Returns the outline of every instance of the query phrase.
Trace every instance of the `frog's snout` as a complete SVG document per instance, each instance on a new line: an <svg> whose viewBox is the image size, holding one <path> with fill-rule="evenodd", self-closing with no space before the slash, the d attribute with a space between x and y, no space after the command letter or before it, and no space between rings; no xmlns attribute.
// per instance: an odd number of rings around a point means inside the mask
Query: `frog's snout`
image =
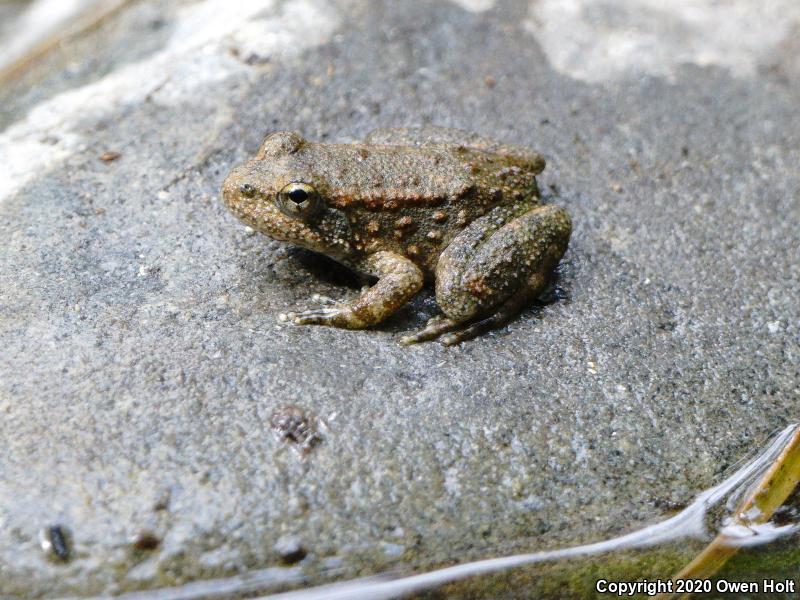
<svg viewBox="0 0 800 600"><path fill-rule="evenodd" d="M227 176L222 185L221 192L223 201L230 209L236 196L236 188L238 187L235 182L233 177L234 173L233 172Z"/></svg>
<svg viewBox="0 0 800 600"><path fill-rule="evenodd" d="M227 208L236 218L251 226L257 221L261 220L259 216L263 203L263 191L252 171L245 166L240 166L233 169L222 183L221 190L222 199Z"/></svg>
<svg viewBox="0 0 800 600"><path fill-rule="evenodd" d="M224 181L221 190L222 199L226 205L234 214L238 214L237 208L241 206L243 199L255 197L256 188L251 184L247 182L247 177L239 169L235 169L229 173Z"/></svg>
<svg viewBox="0 0 800 600"><path fill-rule="evenodd" d="M220 192L221 192L221 196L224 203L228 206L230 205L231 193L230 175L225 178L222 184Z"/></svg>

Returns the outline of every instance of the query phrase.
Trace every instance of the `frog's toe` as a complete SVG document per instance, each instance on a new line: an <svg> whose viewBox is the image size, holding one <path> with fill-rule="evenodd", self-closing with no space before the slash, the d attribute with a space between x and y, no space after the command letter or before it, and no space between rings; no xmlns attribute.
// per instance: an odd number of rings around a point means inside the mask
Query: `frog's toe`
<svg viewBox="0 0 800 600"><path fill-rule="evenodd" d="M399 341L403 345L408 345L436 339L444 333L451 331L459 326L459 323L449 318L442 316L438 316L430 319L422 330L412 334L401 337Z"/></svg>
<svg viewBox="0 0 800 600"><path fill-rule="evenodd" d="M450 346L458 344L465 341L471 340L487 332L502 326L509 321L505 314L495 314L476 322L459 330L449 332L439 337L437 341L446 346Z"/></svg>
<svg viewBox="0 0 800 600"><path fill-rule="evenodd" d="M331 308L322 308L297 312L291 312L282 314L279 318L283 321L288 321L296 325L331 324L342 314L339 308L329 307Z"/></svg>
<svg viewBox="0 0 800 600"><path fill-rule="evenodd" d="M442 335L438 340L442 345L449 346L455 345L463 341L463 339L459 332L453 332Z"/></svg>
<svg viewBox="0 0 800 600"><path fill-rule="evenodd" d="M488 324L484 320L471 326L465 328L459 331L455 331L447 333L439 337L438 340L442 345L449 346L455 345L465 341L473 339L494 328L492 324Z"/></svg>
<svg viewBox="0 0 800 600"><path fill-rule="evenodd" d="M311 301L326 306L336 305L337 301L327 296L316 293L311 296Z"/></svg>
<svg viewBox="0 0 800 600"><path fill-rule="evenodd" d="M297 325L321 325L352 329L361 329L368 325L364 321L355 314L350 306L342 304L338 304L334 306L296 312L285 313L280 319L285 322L287 321Z"/></svg>
<svg viewBox="0 0 800 600"><path fill-rule="evenodd" d="M321 324L330 324L331 320L342 313L342 308L340 304L332 298L316 293L311 296L311 302L322 305L321 307L307 310L282 313L278 315L279 322L290 322L296 325Z"/></svg>

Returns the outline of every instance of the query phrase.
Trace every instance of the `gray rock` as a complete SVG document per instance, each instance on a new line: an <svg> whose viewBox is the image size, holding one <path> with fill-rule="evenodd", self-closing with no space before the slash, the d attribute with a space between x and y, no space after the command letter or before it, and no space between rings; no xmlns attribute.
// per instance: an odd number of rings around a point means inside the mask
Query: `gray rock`
<svg viewBox="0 0 800 600"><path fill-rule="evenodd" d="M0 88L0 161L6 174L0 178L0 346L0 596L18 598L116 593L276 567L284 561L280 539L303 539L307 584L386 570L419 570L470 559L599 540L663 518L668 506L686 502L798 414L800 192L799 62L790 45L766 36L741 71L702 48L668 64L666 46L617 67L599 62L606 49L589 43L606 28L655 27L654 40L695 43L659 30L661 21L634 2L611 2L622 9L596 21L570 23L548 2L466 2L266 1L255 11L250 3L215 0L176 5L154 0L139 3L61 46L12 87ZM228 168L254 152L267 131L294 128L313 139L356 139L375 127L429 123L459 127L535 148L549 159L540 182L547 200L568 207L576 228L553 294L502 330L457 348L398 346L398 334L419 327L436 309L429 290L383 327L364 332L286 326L276 315L318 293L334 297L356 295L355 280L326 260L250 233L227 213L217 195ZM304 453L272 431L272 415L291 404L325 429ZM46 560L38 533L55 522L70 528L74 545L67 563ZM559 54L559 26L565 51L584 52L592 72ZM267 591L298 579L293 568L283 581L270 570ZM797 28L798 13L787 7L780 23ZM143 530L160 542L133 547ZM668 27L687 29L678 9ZM107 163L97 157L113 150L121 156Z"/></svg>

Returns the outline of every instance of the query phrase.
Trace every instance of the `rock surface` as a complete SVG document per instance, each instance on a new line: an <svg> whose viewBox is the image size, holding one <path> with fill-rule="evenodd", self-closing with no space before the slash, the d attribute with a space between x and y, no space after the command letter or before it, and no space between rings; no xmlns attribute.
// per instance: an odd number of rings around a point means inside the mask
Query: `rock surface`
<svg viewBox="0 0 800 600"><path fill-rule="evenodd" d="M471 559L597 540L661 519L668 507L685 503L777 428L797 417L800 356L800 119L800 65L795 42L800 15L794 3L737 1L743 12L763 5L780 24L780 32L744 46L751 62L736 70L704 45L665 63L669 45L697 39L704 20L691 21L680 10L663 20L651 1L618 0L596 6L574 1L570 15L550 2L201 1L178 3L144 0L68 40L12 85L0 88L0 312L0 597L47 598L145 589L283 565L273 584L322 581L396 569L406 572ZM456 348L397 345L398 334L419 327L436 309L429 290L383 327L364 332L286 326L276 315L318 293L335 297L357 294L353 278L326 260L250 233L225 211L217 192L228 169L254 152L268 131L295 128L311 139L356 140L375 127L429 123L458 127L538 149L549 161L540 181L547 201L568 207L576 228L554 292L505 329ZM648 33L637 58L616 69L596 36L619 37L632 30ZM69 560L55 560L41 548L40 531L68 530ZM303 415L302 435L274 429L287 411ZM589 76L576 66L575 43L593 69Z"/></svg>

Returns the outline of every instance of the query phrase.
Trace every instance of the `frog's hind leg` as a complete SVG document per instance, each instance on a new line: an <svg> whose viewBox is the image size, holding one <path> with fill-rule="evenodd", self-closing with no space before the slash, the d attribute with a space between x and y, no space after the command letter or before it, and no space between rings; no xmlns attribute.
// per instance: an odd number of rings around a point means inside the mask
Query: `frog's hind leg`
<svg viewBox="0 0 800 600"><path fill-rule="evenodd" d="M519 210L499 209L475 221L453 240L440 257L437 267L436 298L445 316L431 321L420 333L403 338L402 343L411 343L438 338L445 344L454 344L474 337L489 329L501 326L507 322L542 292L553 269L565 251L572 226L566 211L556 206L536 206L520 214Z"/></svg>
<svg viewBox="0 0 800 600"><path fill-rule="evenodd" d="M448 346L473 339L489 331L502 327L510 321L542 294L547 286L548 278L542 274L536 273L529 280L527 284L523 286L497 308L490 316L471 323L462 329L454 328L438 338L441 343Z"/></svg>
<svg viewBox="0 0 800 600"><path fill-rule="evenodd" d="M443 345L453 345L473 339L487 332L501 327L510 321L541 294L547 286L548 278L539 272L530 277L528 282L519 289L496 309L490 316L474 321L461 322L444 316L438 316L431 318L423 329L413 334L402 337L399 343L407 345L438 339Z"/></svg>

